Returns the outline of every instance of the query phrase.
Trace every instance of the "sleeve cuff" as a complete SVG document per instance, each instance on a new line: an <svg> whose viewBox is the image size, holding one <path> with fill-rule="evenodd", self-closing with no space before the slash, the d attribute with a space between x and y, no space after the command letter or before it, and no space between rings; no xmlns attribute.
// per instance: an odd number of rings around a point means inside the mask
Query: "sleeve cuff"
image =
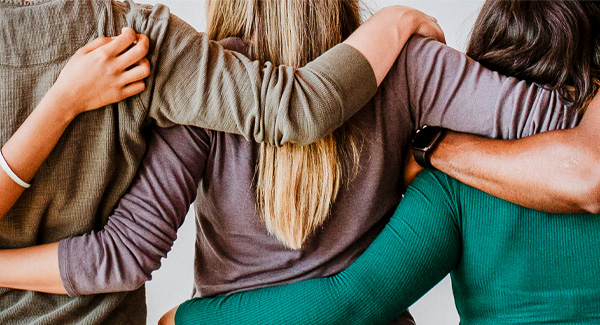
<svg viewBox="0 0 600 325"><path fill-rule="evenodd" d="M377 91L377 81L373 69L365 56L352 46L342 43L340 43L326 52L307 66L321 75L325 76L335 84L340 92L342 102L344 110L341 117L345 121L367 104Z"/></svg>
<svg viewBox="0 0 600 325"><path fill-rule="evenodd" d="M69 297L79 297L81 294L77 293L73 286L69 275L70 273L68 252L69 248L69 241L72 239L69 238L59 241L58 252L58 256L59 270L62 284Z"/></svg>

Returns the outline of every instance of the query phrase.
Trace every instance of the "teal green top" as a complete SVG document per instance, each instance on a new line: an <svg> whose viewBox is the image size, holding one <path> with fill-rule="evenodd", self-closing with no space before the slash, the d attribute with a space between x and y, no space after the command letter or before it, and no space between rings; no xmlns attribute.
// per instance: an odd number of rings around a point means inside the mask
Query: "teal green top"
<svg viewBox="0 0 600 325"><path fill-rule="evenodd" d="M265 288L221 297L190 300L179 307L176 316L176 324L385 324L405 310L450 272L457 309L463 324L566 323L580 324L600 322L600 218L595 215L557 215L527 209L496 198L461 183L439 172L425 171L414 181L387 226L364 254L346 270L329 278L314 279L278 287Z"/></svg>

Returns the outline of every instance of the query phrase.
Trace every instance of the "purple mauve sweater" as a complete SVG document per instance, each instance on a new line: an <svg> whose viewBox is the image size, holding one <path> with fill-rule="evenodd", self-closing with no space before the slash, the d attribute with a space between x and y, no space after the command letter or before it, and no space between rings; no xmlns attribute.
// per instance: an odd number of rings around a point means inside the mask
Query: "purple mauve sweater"
<svg viewBox="0 0 600 325"><path fill-rule="evenodd" d="M461 53L431 39L414 37L407 45L372 101L349 121L361 131L364 142L360 159L360 172L354 180L343 185L328 220L306 243L300 251L287 249L267 232L256 210L254 180L259 144L246 141L243 137L199 128L181 126L165 129L156 129L149 137L148 150L136 178L128 192L120 201L104 230L61 241L59 248L60 269L64 286L71 296L135 289L147 281L170 249L190 204L195 201L197 230L195 270L195 296L211 296L333 275L345 269L365 250L383 228L401 197L403 185L402 173L404 156L412 134L417 127L428 124L499 138L518 138L548 130L573 127L579 119L578 113L563 106L557 93L546 90L540 86L500 75L484 68Z"/></svg>

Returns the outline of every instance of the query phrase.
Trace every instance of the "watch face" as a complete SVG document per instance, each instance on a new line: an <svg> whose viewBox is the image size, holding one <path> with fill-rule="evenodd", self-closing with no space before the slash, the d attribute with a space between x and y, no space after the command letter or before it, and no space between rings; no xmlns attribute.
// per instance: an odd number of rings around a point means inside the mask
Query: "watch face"
<svg viewBox="0 0 600 325"><path fill-rule="evenodd" d="M439 137L441 129L438 127L426 127L422 129L418 133L414 138L412 144L413 148L424 150L428 149L436 140Z"/></svg>

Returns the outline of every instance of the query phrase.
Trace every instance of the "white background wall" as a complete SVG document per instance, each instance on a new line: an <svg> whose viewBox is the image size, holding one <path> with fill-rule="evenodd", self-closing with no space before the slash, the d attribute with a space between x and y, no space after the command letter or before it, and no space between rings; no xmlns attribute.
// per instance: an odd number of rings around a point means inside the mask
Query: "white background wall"
<svg viewBox="0 0 600 325"><path fill-rule="evenodd" d="M179 237L161 268L153 274L153 280L147 284L148 318L148 324L155 324L162 314L174 306L190 298L193 280L193 271L194 239L195 231L193 214L189 213L185 222L179 233ZM365 5L373 11L386 6L397 4L412 6L435 17L445 32L448 45L461 50L465 49L469 33L483 0L460 1L442 0L405 0L401 1L385 0L364 0ZM419 325L430 325L458 324L459 319L454 306L449 278L447 278L414 305L410 309ZM164 0L160 1L146 0L138 0L142 2L155 3L159 2L168 5L173 13L184 19L200 31L205 30L205 1L199 0Z"/></svg>

